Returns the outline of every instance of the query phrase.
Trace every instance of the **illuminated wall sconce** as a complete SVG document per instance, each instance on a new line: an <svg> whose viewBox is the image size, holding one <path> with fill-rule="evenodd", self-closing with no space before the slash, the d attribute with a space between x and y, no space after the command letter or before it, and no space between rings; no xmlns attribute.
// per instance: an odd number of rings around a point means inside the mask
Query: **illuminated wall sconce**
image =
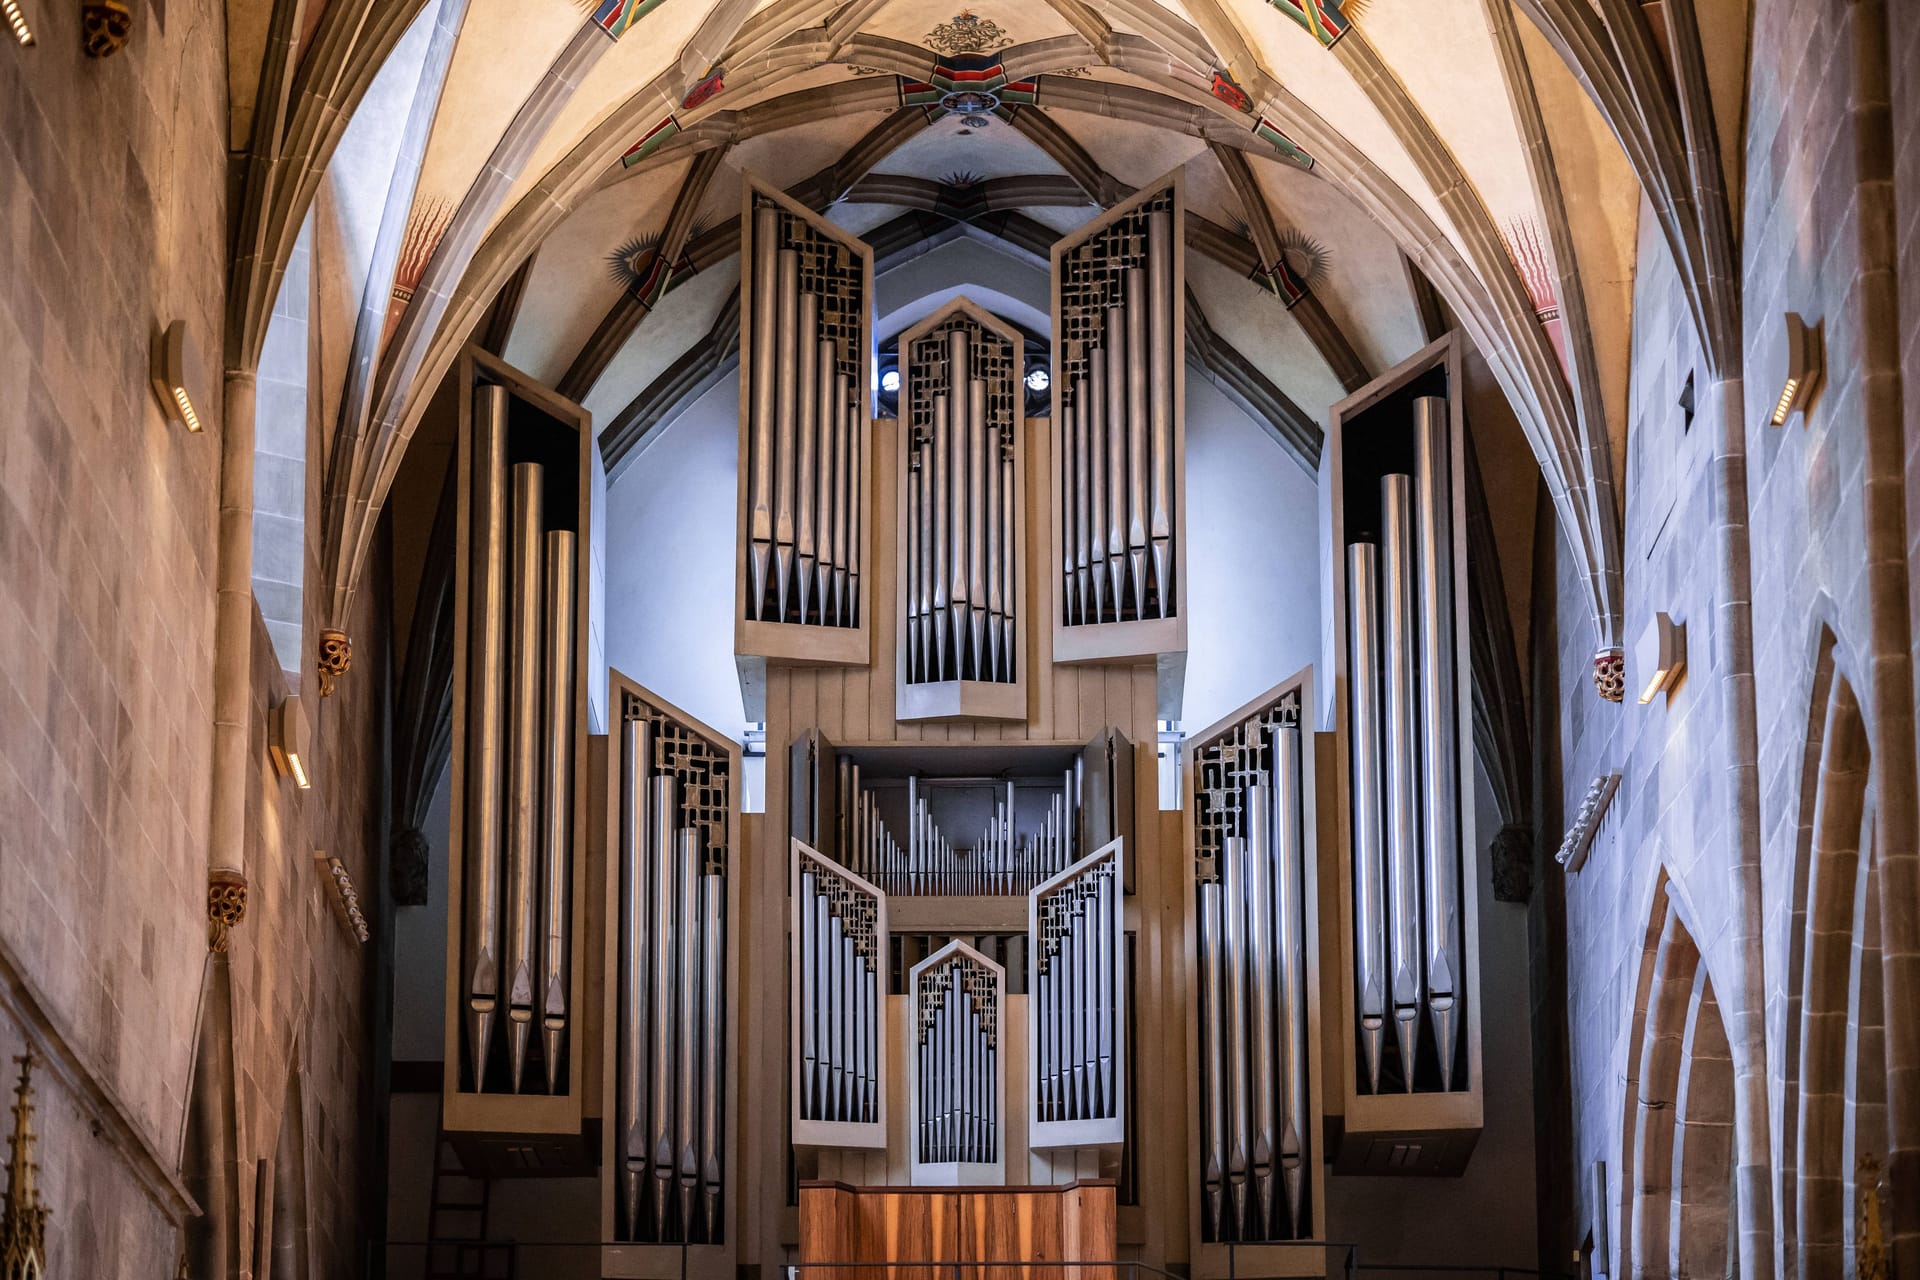
<svg viewBox="0 0 1920 1280"><path fill-rule="evenodd" d="M298 695L289 695L269 712L269 749L276 770L281 776L291 778L300 789L308 789L312 785L308 769L310 737L309 722Z"/></svg>
<svg viewBox="0 0 1920 1280"><path fill-rule="evenodd" d="M189 343L184 322L176 320L155 338L151 358L151 380L156 395L166 416L195 433L202 432L203 425L188 386L188 371L193 353Z"/></svg>
<svg viewBox="0 0 1920 1280"><path fill-rule="evenodd" d="M1657 694L1667 692L1669 696L1685 671L1685 623L1676 623L1666 612L1658 612L1643 632L1635 648L1635 664L1642 686L1638 701L1643 704L1650 703Z"/></svg>
<svg viewBox="0 0 1920 1280"><path fill-rule="evenodd" d="M1782 389L1771 416L1771 425L1780 427L1796 412L1804 413L1821 383L1824 369L1823 335L1820 325L1808 325L1798 313L1788 312L1784 317L1779 337L1776 341L1776 357L1771 367L1782 375Z"/></svg>
<svg viewBox="0 0 1920 1280"><path fill-rule="evenodd" d="M0 9L4 10L5 18L13 36L21 46L32 46L35 42L35 38L24 12L18 0L0 0Z"/></svg>

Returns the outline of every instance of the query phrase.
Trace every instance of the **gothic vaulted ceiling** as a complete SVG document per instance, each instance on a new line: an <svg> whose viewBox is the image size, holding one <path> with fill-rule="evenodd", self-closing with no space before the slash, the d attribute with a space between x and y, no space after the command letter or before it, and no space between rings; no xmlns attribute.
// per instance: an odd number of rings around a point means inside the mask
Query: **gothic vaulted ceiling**
<svg viewBox="0 0 1920 1280"><path fill-rule="evenodd" d="M1329 403L1419 349L1436 323L1464 329L1511 404L1584 565L1598 644L1618 643L1619 534L1616 504L1640 188L1591 91L1527 15L1574 0L998 0L554 0L284 0L267 14L235 1L237 63L266 47L263 77L234 77L235 144L290 170L286 210L323 188L336 229L338 390L323 396L331 419L325 557L333 610L345 610L405 445L456 350L474 335L590 407L615 461L724 361L738 276L734 242L744 173L778 185L875 243L880 270L959 239L1040 268L1052 239L1161 173L1181 169L1190 203L1190 311L1204 320L1205 352L1289 448L1312 466ZM259 231L267 282L290 232ZM273 288L256 284L240 305L270 309Z"/></svg>

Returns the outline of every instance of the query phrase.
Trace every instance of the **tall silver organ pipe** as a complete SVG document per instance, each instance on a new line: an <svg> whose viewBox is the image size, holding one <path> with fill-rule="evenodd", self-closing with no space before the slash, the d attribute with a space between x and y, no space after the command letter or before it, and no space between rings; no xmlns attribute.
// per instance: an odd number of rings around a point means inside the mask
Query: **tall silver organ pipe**
<svg viewBox="0 0 1920 1280"><path fill-rule="evenodd" d="M912 968L908 987L913 1001L912 1162L917 1170L934 1166L1003 1166L1003 1045L1004 970L967 944L956 939ZM960 1182L971 1180L963 1167L946 1175Z"/></svg>
<svg viewBox="0 0 1920 1280"><path fill-rule="evenodd" d="M473 1090L484 1090L499 1009L502 935L502 866L506 777L504 766L508 492L507 449L507 391L496 384L475 391L472 454L469 650L467 695L464 932L468 1049Z"/></svg>
<svg viewBox="0 0 1920 1280"><path fill-rule="evenodd" d="M618 988L610 1032L616 1040L613 1150L617 1188L615 1229L619 1240L643 1243L719 1243L724 1235L727 887L732 770L728 749L636 696L621 695L617 736L618 939L614 951Z"/></svg>
<svg viewBox="0 0 1920 1280"><path fill-rule="evenodd" d="M1317 1117L1311 1114L1308 1029L1306 792L1300 741L1301 693L1296 689L1194 744L1192 833L1196 858L1197 1032L1204 1240L1220 1244L1311 1239L1315 1235L1308 1189Z"/></svg>
<svg viewBox="0 0 1920 1280"><path fill-rule="evenodd" d="M1126 1014L1123 900L1120 878L1121 844L1115 840L1029 892L1028 983L1029 1143L1038 1149L1120 1144L1125 1138Z"/></svg>
<svg viewBox="0 0 1920 1280"><path fill-rule="evenodd" d="M652 859L648 856L652 831L648 765L653 755L649 721L643 716L623 716L620 783L620 935L618 945L619 1022L617 1155L619 1200L629 1237L637 1233L642 1222L648 1143L646 1083L650 1077L641 1047L652 1043L648 981L655 894Z"/></svg>
<svg viewBox="0 0 1920 1280"><path fill-rule="evenodd" d="M1378 552L1374 544L1362 542L1347 546L1349 675L1355 975L1356 1008L1369 1092L1378 1092L1387 1006L1385 844L1383 828L1380 657L1378 626Z"/></svg>
<svg viewBox="0 0 1920 1280"><path fill-rule="evenodd" d="M1415 647L1412 570L1411 485L1406 475L1388 475L1381 479L1382 536L1381 559L1382 634L1384 639L1385 813L1387 868L1389 993L1405 1085L1411 1089L1423 993L1422 980L1417 731L1415 701Z"/></svg>
<svg viewBox="0 0 1920 1280"><path fill-rule="evenodd" d="M1180 197L1173 183L1122 206L1077 239L1071 237L1054 251L1060 313L1055 318L1056 424L1060 455L1057 501L1062 622L1068 626L1153 620L1177 616L1179 393L1184 314L1178 296L1180 238L1175 232Z"/></svg>
<svg viewBox="0 0 1920 1280"><path fill-rule="evenodd" d="M790 955L794 1057L793 1064L794 1142L801 1146L885 1147L884 1091L886 1050L884 1019L888 940L884 894L872 884L795 839L792 843L790 886Z"/></svg>
<svg viewBox="0 0 1920 1280"><path fill-rule="evenodd" d="M1446 400L1423 396L1414 401L1416 549L1421 713L1420 732L1423 873L1425 886L1425 978L1442 1090L1451 1090L1458 1036L1457 998L1462 982L1457 806L1459 802L1456 724L1453 571L1453 532Z"/></svg>
<svg viewBox="0 0 1920 1280"><path fill-rule="evenodd" d="M513 540L510 582L510 656L508 726L506 864L507 890L507 973L511 1087L516 1093L521 1087L534 1014L538 943L537 906L541 833L540 765L544 516L544 467L532 462L513 465Z"/></svg>
<svg viewBox="0 0 1920 1280"><path fill-rule="evenodd" d="M898 633L904 653L900 675L907 686L961 681L1010 685L1016 683L1015 602L1017 592L1015 445L1020 379L1018 336L961 298L901 336L901 416L905 455L901 473L903 615ZM934 713L908 710L903 719Z"/></svg>
<svg viewBox="0 0 1920 1280"><path fill-rule="evenodd" d="M857 628L861 502L864 495L861 435L865 406L868 259L824 224L749 183L747 311L741 320L748 349L743 368L743 535L746 540L745 620L831 628Z"/></svg>
<svg viewBox="0 0 1920 1280"><path fill-rule="evenodd" d="M1366 1058L1363 1086L1369 1092L1451 1091L1466 1084L1459 1049L1465 991L1460 858L1459 724L1451 442L1448 402L1442 397L1421 397L1410 402L1412 471L1380 474L1378 547L1359 541L1348 546L1348 720L1352 770L1351 789L1357 1013ZM1395 1053L1383 1072L1384 1024L1391 1017Z"/></svg>
<svg viewBox="0 0 1920 1280"><path fill-rule="evenodd" d="M574 676L576 555L575 534L557 529L546 535L546 635L542 764L545 817L541 855L541 894L544 922L542 939L541 1002L542 1045L548 1093L561 1093L560 1062L568 1025L569 971L571 945L574 724L575 684Z"/></svg>
<svg viewBox="0 0 1920 1280"><path fill-rule="evenodd" d="M1272 886L1278 958L1278 1069L1281 1107L1276 1155L1291 1221L1303 1231L1302 1207L1309 1137L1317 1122L1309 1112L1308 1016L1305 888L1301 874L1307 855L1303 841L1304 816L1301 730L1297 723L1268 725L1269 758L1273 767L1273 790L1266 806L1269 877Z"/></svg>
<svg viewBox="0 0 1920 1280"><path fill-rule="evenodd" d="M752 269L757 301L749 318L752 337L752 379L750 387L749 478L750 616L758 617L767 597L774 531L772 509L775 465L774 426L776 407L776 308L773 292L777 270L780 212L770 205L763 205L754 211L754 246Z"/></svg>

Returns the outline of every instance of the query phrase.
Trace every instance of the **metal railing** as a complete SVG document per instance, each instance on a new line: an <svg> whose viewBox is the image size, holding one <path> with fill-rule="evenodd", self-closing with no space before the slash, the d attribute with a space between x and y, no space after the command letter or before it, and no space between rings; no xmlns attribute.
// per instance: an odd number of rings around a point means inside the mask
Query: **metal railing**
<svg viewBox="0 0 1920 1280"><path fill-rule="evenodd" d="M974 1260L789 1262L782 1265L782 1280L1191 1280L1185 1276L1137 1260L1107 1259L1103 1260ZM1425 1264L1363 1260L1358 1243L1295 1241L1288 1245L1324 1248L1327 1254L1325 1276L1380 1280L1576 1280L1571 1273L1507 1265ZM515 1263L535 1263L542 1257L553 1263L569 1251L598 1251L608 1241L486 1241L487 1250L505 1253ZM410 1256L426 1262L427 1241L387 1241L389 1274L399 1276L423 1274L405 1262ZM1239 1257L1239 1249L1228 1247L1228 1280L1278 1280L1271 1274Z"/></svg>

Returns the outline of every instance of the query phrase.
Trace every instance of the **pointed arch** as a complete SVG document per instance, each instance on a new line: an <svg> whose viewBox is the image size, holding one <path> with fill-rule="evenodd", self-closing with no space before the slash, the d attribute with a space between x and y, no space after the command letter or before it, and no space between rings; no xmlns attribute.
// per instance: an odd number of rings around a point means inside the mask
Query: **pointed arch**
<svg viewBox="0 0 1920 1280"><path fill-rule="evenodd" d="M1734 1194L1735 1072L1729 1037L1708 967L1683 914L1674 883L1662 871L1656 891L1629 1030L1629 1061L1623 1099L1620 1258L1625 1274L1657 1280L1672 1277L1726 1274L1736 1254L1738 1198Z"/></svg>
<svg viewBox="0 0 1920 1280"><path fill-rule="evenodd" d="M1817 631L1789 927L1783 1102L1783 1246L1798 1275L1851 1273L1863 1169L1881 1167L1887 1158L1886 1011L1881 973L1879 880L1875 854L1874 759L1870 727L1836 637L1824 623Z"/></svg>

